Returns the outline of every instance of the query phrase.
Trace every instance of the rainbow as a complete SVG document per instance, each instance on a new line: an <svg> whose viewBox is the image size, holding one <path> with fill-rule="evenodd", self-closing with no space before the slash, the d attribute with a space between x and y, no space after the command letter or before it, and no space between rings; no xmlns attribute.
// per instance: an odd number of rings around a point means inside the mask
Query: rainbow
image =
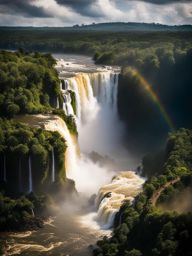
<svg viewBox="0 0 192 256"><path fill-rule="evenodd" d="M155 103L164 119L169 127L171 131L175 130L175 128L173 122L167 112L160 99L154 91L152 87L148 81L135 69L131 69L131 71L132 75L139 79L141 84L146 92L147 92L150 97L153 101Z"/></svg>

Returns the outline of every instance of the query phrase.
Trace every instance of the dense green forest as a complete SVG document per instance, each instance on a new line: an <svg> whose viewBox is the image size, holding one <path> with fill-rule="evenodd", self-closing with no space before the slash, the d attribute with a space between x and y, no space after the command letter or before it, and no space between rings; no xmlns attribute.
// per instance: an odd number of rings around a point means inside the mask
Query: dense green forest
<svg viewBox="0 0 192 256"><path fill-rule="evenodd" d="M74 120L71 116L66 116L62 108L56 110L56 108L61 107L63 103L63 96L60 89L60 81L57 73L54 67L55 63L55 59L49 54L33 53L25 52L22 50L15 52L11 52L1 51L0 54L0 113L1 117L11 118L19 114L53 113L61 116L68 126L68 127L72 132L76 133L76 128Z"/></svg>
<svg viewBox="0 0 192 256"><path fill-rule="evenodd" d="M64 182L68 183L68 189L74 191L74 183L66 181L64 163L65 142L58 134L27 126L18 122L5 120L20 114L53 113L63 118L71 131L76 132L76 127L72 117L67 117L61 108L63 102L58 75L54 68L55 61L50 54L34 53L30 51L78 53L91 55L97 64L108 65L120 65L122 70L119 76L118 97L118 108L119 116L126 126L126 137L125 144L128 144L130 150L145 152L159 147L166 137L169 131L181 127L192 128L191 113L192 107L191 98L192 92L191 81L192 59L192 36L191 32L182 31L178 32L169 31L153 32L121 32L117 33L80 30L69 31L60 29L0 28L0 47L4 49L24 49L13 53L2 51L0 55L0 114L4 119L0 119L0 173L1 177L0 212L0 222L1 230L18 230L22 222L24 229L41 226L43 220L38 218L38 213L42 213L46 208L46 198L41 194L47 191L56 193L60 190ZM143 173L148 179L144 186L143 191L135 200L132 205L128 202L124 203L116 217L113 236L98 242L98 247L93 253L98 256L179 256L183 255L191 256L192 216L188 211L179 212L177 208L168 209L167 205L191 190L192 146L192 131L184 128L170 134L166 148L155 153L146 155L143 159ZM28 195L28 182L29 156L31 158L35 192L41 195ZM56 161L56 183L51 185L51 176L52 150L54 150ZM165 109L173 124L168 123L159 106L160 102ZM146 88L146 82L159 100L155 101ZM5 163L6 161L7 183L4 179ZM22 182L18 179L21 169L23 178ZM72 97L74 110L76 109L73 94ZM58 99L60 109L56 109Z"/></svg>
<svg viewBox="0 0 192 256"><path fill-rule="evenodd" d="M23 113L39 113L46 112L51 110L51 106L56 106L56 101L57 97L61 97L60 89L59 85L60 81L59 80L56 72L53 66L55 62L51 55L47 54L43 55L37 53L31 54L24 53L21 51L14 53L1 51L0 56L0 92L1 96L0 103L1 116L8 116L12 117L16 114Z"/></svg>
<svg viewBox="0 0 192 256"><path fill-rule="evenodd" d="M59 133L47 131L40 128L33 128L21 122L15 121L15 116L28 114L47 113L57 115L63 118L71 132L76 133L76 126L74 120L71 116L66 116L61 108L63 101L63 97L60 91L60 81L57 73L54 68L55 60L50 54L31 53L20 50L16 52L11 52L1 51L0 55L0 152L0 229L1 231L34 229L43 225L42 217L48 214L48 208L49 200L47 200L47 196L52 198L52 201L63 199L67 194L75 191L73 182L66 179L65 164L65 157L66 143ZM54 181L52 177L54 167ZM57 103L58 98L59 107Z"/></svg>
<svg viewBox="0 0 192 256"><path fill-rule="evenodd" d="M5 189L7 193L9 191L15 193L19 191L22 192L28 192L28 181L27 177L28 171L28 160L31 156L33 177L34 183L33 185L34 191L44 190L43 184L51 184L51 176L50 172L52 159L51 158L51 153L53 149L55 155L56 161L56 180L64 181L66 177L65 172L64 159L64 155L66 147L64 139L56 132L51 132L41 129L36 128L32 128L25 124L14 121L8 121L5 119L0 119L0 142L1 176L1 180L3 180L3 173L6 163L6 176ZM33 170L39 170L34 173ZM23 179L19 181L19 177Z"/></svg>
<svg viewBox="0 0 192 256"><path fill-rule="evenodd" d="M51 132L36 128L32 128L25 124L14 121L9 121L5 119L0 119L0 195L1 199L0 208L0 230L19 230L30 229L42 225L42 220L36 216L44 214L46 207L46 201L44 195L47 194L52 195L54 192L55 196L60 190L65 191L66 175L64 161L64 155L66 148L65 140L56 132ZM29 157L31 161L31 173L33 182L32 186L33 194L29 195L32 191L29 190ZM52 151L55 156L55 181L53 182L51 177L52 173Z"/></svg>
<svg viewBox="0 0 192 256"><path fill-rule="evenodd" d="M135 63L138 65L142 65L144 60L155 64L156 60L155 54L161 55L162 49L166 49L162 55L162 59L167 54L172 62L171 52L175 52L176 55L182 56L187 50L191 48L192 38L191 32L183 31L179 31L175 32L171 31L152 31L154 32L146 31L145 32L133 31L126 32L96 31L68 30L60 28L0 28L0 47L3 49L15 49L22 48L26 50L37 51L63 52L89 54L95 56L95 60L99 63L118 64L123 65Z"/></svg>
<svg viewBox="0 0 192 256"><path fill-rule="evenodd" d="M86 26L71 29L57 28L0 28L0 47L7 49L17 49L20 47L28 51L34 50L55 52L88 54L93 57L96 63L104 65L119 65L123 68L119 78L118 99L118 107L119 115L127 127L127 132L125 142L129 142L129 149L134 152L142 153L148 151L152 148L157 149L165 139L170 130L154 102L143 88L142 82L131 75L131 72L127 72L127 67L134 69L147 81L170 117L176 128L184 127L188 128L192 127L191 119L189 118L192 108L190 95L192 94L190 72L192 68L192 35L191 31L168 30L156 31L149 30L143 31L133 31L111 32L108 25L104 24L100 27L106 26L105 31L99 30L88 30L90 26ZM50 97L49 92L43 102L50 102L54 97ZM112 24L120 26L128 26L125 24ZM90 27L100 26L94 24ZM38 101L42 102L42 98ZM152 111L145 111L148 109Z"/></svg>
<svg viewBox="0 0 192 256"><path fill-rule="evenodd" d="M152 147L157 148L160 146L160 142L164 141L168 132L172 129L177 129L181 127L192 128L192 122L190 115L192 109L191 96L192 92L190 72L192 68L192 48L188 50L182 55L177 55L174 49L170 51L166 48L162 47L159 51L158 55L154 55L156 59L155 64L151 64L147 61L143 61L143 66L132 65L123 68L119 78L118 99L118 105L119 115L126 125L127 129L127 140L134 150L150 151ZM169 119L169 123L167 123L167 115Z"/></svg>
<svg viewBox="0 0 192 256"><path fill-rule="evenodd" d="M143 160L143 165L144 173L150 177L144 184L143 191L136 198L132 205L128 201L124 203L116 217L114 230L112 238L105 238L97 243L98 247L93 253L100 256L104 255L111 256L119 255L134 256L155 256L157 255L162 256L173 255L171 256L191 255L192 218L191 209L185 210L181 213L175 208L170 209L162 208L161 204L166 202L168 206L173 198L177 199L182 192L187 188L191 188L192 184L192 174L191 170L192 164L191 156L192 152L192 134L191 130L181 129L178 131L170 134L166 147L157 162L157 155L153 157L146 156ZM157 177L151 174L151 168L154 175L157 167L158 173ZM158 162L161 162L161 168L159 168ZM183 200L188 200L184 195ZM185 203L191 204L190 201Z"/></svg>

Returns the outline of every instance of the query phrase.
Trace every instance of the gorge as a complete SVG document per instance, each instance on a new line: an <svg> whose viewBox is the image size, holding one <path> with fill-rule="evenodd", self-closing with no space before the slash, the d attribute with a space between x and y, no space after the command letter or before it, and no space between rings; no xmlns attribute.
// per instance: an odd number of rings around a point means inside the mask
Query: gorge
<svg viewBox="0 0 192 256"><path fill-rule="evenodd" d="M47 255L47 250L41 248L50 248L50 255L54 255L54 253L65 252L71 255L89 255L87 248L88 244L95 243L98 238L106 234L109 234L116 214L124 200L132 200L141 190L144 180L131 171L127 172L137 166L138 160L133 158L123 145L123 139L124 127L118 117L117 103L119 67L111 67L95 66L88 58L80 56L64 56L64 58L57 61L56 69L59 71L60 82L60 89L62 93L63 99L57 98L54 100L56 108L64 110L66 116L73 116L77 129L77 134L71 132L64 120L62 118L52 114L46 114L17 116L16 119L32 126L42 128L48 131L55 132L59 132L66 142L65 161L65 172L68 179L74 180L78 196L74 195L72 198L57 206L57 212L56 217L51 224L48 222L43 229L33 232L28 235L14 236L14 246L10 245L9 252L12 255L19 251L20 255L25 255L25 253L38 251ZM55 157L54 147L50 154L50 175L47 177L53 185L58 179L57 164ZM32 160L29 155L28 162L28 187L26 192L36 192L36 181L34 179L34 166L32 169ZM36 240L36 236L48 237L43 244ZM92 203L88 203L92 197ZM32 245L37 243L36 248ZM79 63L80 60L86 63ZM60 231L62 226L64 230ZM112 183L109 184L112 178Z"/></svg>

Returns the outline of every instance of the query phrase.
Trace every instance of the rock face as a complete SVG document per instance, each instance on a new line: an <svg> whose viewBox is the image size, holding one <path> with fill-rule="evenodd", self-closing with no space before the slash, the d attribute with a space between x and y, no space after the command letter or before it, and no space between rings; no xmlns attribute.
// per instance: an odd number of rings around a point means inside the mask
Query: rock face
<svg viewBox="0 0 192 256"><path fill-rule="evenodd" d="M166 136L167 132L170 131L170 127L168 126L164 117L159 109L158 105L159 103L154 101L147 90L143 86L143 81L138 79L137 75L134 76L130 73L125 74L121 73L119 77L118 94L118 108L119 118L125 123L126 127L126 139L125 141L127 145L132 152L141 153L149 151L149 149L154 149L160 146L160 142L162 142Z"/></svg>

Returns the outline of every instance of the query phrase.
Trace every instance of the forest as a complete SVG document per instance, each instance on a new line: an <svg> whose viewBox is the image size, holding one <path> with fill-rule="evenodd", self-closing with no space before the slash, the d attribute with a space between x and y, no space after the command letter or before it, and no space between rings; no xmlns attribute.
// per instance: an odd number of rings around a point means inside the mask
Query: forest
<svg viewBox="0 0 192 256"><path fill-rule="evenodd" d="M66 179L65 160L66 143L59 133L47 131L39 127L33 127L15 120L16 116L25 114L50 113L60 116L66 123L71 132L76 133L76 127L73 118L65 115L62 109L56 109L56 99L59 98L60 104L62 104L63 98L60 91L60 81L57 73L54 67L55 61L50 54L30 53L20 50L16 52L11 52L1 51L0 54L0 150L0 196L1 200L0 207L0 231L23 230L34 229L43 225L43 216L48 214L48 203L50 206L50 199L55 200L59 193L63 194L62 198L66 197L68 190L74 190L74 184ZM29 185L29 168L31 168L31 173L33 182L32 186L33 194ZM54 157L55 181L52 180L53 156Z"/></svg>
<svg viewBox="0 0 192 256"><path fill-rule="evenodd" d="M19 50L15 52L0 51L0 177L1 181L0 198L0 231L27 230L41 227L47 211L47 204L52 200L49 196L62 192L62 197L67 191L74 192L74 182L67 180L64 162L64 155L66 148L66 141L56 132L49 132L39 128L33 128L13 120L16 116L26 114L52 114L60 116L66 123L70 132L77 134L77 130L74 119L70 116L66 116L62 108L63 101L58 74L54 68L55 60L48 52L58 52L87 54L91 56L97 65L121 65L121 72L119 76L118 99L118 113L125 126L126 136L124 143L131 151L141 154L148 152L154 152L144 155L142 162L142 174L146 179L142 192L137 196L132 204L128 201L124 202L116 216L112 238L105 237L97 243L97 247L94 251L94 256L179 256L183 255L191 256L192 218L190 202L187 202L186 192L191 196L192 176L191 170L192 166L192 133L191 106L192 34L186 31L170 31L124 32L112 33L108 31L73 31L57 29L6 28L0 28L0 47L6 49ZM35 193L29 193L27 174L29 167L29 158L32 164ZM52 185L51 176L51 170L53 154L56 159L56 181ZM187 206L181 212L175 204L178 198L182 198ZM72 93L72 104L75 113L76 109L74 95ZM7 182L5 182L5 162L6 168ZM60 109L56 108L58 99ZM21 172L23 177L21 181Z"/></svg>
<svg viewBox="0 0 192 256"><path fill-rule="evenodd" d="M64 161L64 155L66 148L64 139L56 132L51 132L40 129L32 128L25 124L17 122L12 120L0 119L0 193L1 197L0 224L0 230L12 230L34 228L40 222L32 214L31 208L36 213L35 216L41 215L45 209L46 205L45 195L57 194L66 182L66 177ZM31 168L33 179L33 192L30 197L31 192L29 189L28 179L29 157L31 160ZM54 183L51 178L51 170L52 158L51 156L52 150L55 155L56 163L55 169L56 173L55 175L56 179ZM30 226L30 221L33 225Z"/></svg>
<svg viewBox="0 0 192 256"><path fill-rule="evenodd" d="M148 151L152 148L157 149L165 139L170 129L162 120L162 117L154 102L150 98L148 94L143 88L143 84L139 76L145 79L159 99L170 117L176 128L184 127L188 128L192 127L191 119L189 118L192 107L191 100L190 71L192 67L192 35L190 31L184 30L175 31L172 29L169 30L155 31L148 30L144 31L130 31L112 32L108 30L88 30L88 27L84 26L83 27L70 29L56 28L0 28L0 47L7 49L15 49L22 48L26 51L59 52L84 54L88 54L94 59L95 63L105 65L118 65L123 68L119 80L118 103L119 116L127 126L127 137L125 141L129 141L129 145L131 145L131 151L142 153ZM46 103L42 110L45 111L49 104L55 104L55 97L59 96L57 84L51 98L48 87L46 93L39 97L37 104L30 111L34 112L41 108L38 103ZM137 71L137 75L131 75L130 68ZM54 76L52 73L52 81ZM142 97L142 101L138 100ZM17 107L14 111L18 111ZM148 109L153 111L146 111Z"/></svg>
<svg viewBox="0 0 192 256"><path fill-rule="evenodd" d="M157 156L146 156L143 160L143 173L150 178L144 183L143 191L137 196L132 205L128 201L124 203L116 217L114 230L111 238L106 238L97 242L98 248L94 250L94 255L101 256L114 256L118 255L135 256L154 256L158 255L162 256L173 255L171 256L191 255L192 217L191 210L187 209L180 212L175 208L169 209L160 207L165 201L168 206L173 198L176 200L186 188L191 188L192 184L192 175L191 170L192 162L191 160L192 146L191 140L192 136L191 130L182 129L170 134L165 150L159 156L159 160ZM182 201L188 200L183 193ZM161 162L161 168L157 163ZM159 171L155 173L156 167ZM190 204L190 200L186 203ZM150 173L153 169L153 174Z"/></svg>

